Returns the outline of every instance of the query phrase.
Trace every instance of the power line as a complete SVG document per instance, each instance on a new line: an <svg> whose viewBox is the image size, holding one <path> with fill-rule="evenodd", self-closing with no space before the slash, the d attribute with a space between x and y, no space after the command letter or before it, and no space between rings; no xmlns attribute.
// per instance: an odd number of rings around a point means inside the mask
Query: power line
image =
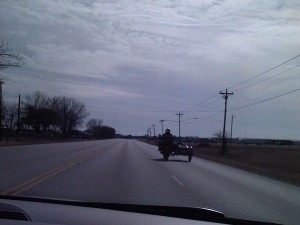
<svg viewBox="0 0 300 225"><path fill-rule="evenodd" d="M210 112L217 112L220 110L195 110L191 111L183 111L181 112L190 113L196 113L201 112L205 113Z"/></svg>
<svg viewBox="0 0 300 225"><path fill-rule="evenodd" d="M206 117L196 121L192 122L184 123L187 124L192 124L200 122L204 120L210 119L211 118L224 112L222 111L220 112L219 112L210 116Z"/></svg>
<svg viewBox="0 0 300 225"><path fill-rule="evenodd" d="M245 87L240 88L234 91L236 92L241 90L246 89L250 87L254 86L265 81L273 78L283 74L296 68L300 67L300 65L298 65L292 68L290 68L286 70L279 73L275 74L272 76L264 79L260 81L253 84L251 84Z"/></svg>
<svg viewBox="0 0 300 225"><path fill-rule="evenodd" d="M228 89L230 89L238 86L249 81L254 79L279 67L299 57L300 57L300 55L295 56L269 69L252 77L248 79L233 85L227 88ZM211 99L219 95L217 94L216 94L204 100L199 103L188 108L189 109L191 109L201 105L205 103ZM293 69L299 67L299 65L295 67L286 71L282 72L283 73ZM248 86L248 87L253 86L259 83L261 83L259 82L253 85ZM262 82L271 78L264 79L266 80L260 81ZM240 88L240 89L234 91L238 91L244 88ZM275 76L277 76L276 74Z"/></svg>
<svg viewBox="0 0 300 225"><path fill-rule="evenodd" d="M300 91L300 88L296 89L293 90L279 95L269 98L253 103L238 107L229 109L227 110L230 111L235 110L251 106L265 102L271 100L275 99L279 97L287 95L297 91Z"/></svg>
<svg viewBox="0 0 300 225"><path fill-rule="evenodd" d="M227 89L231 89L232 88L240 85L254 79L258 77L275 69L295 59L299 57L300 57L300 55L298 55L285 61L265 71L252 77L248 79L233 85L227 88Z"/></svg>
<svg viewBox="0 0 300 225"><path fill-rule="evenodd" d="M204 100L199 103L188 108L189 109L191 109L201 105L206 102L215 97L219 95L217 94L214 95Z"/></svg>
<svg viewBox="0 0 300 225"><path fill-rule="evenodd" d="M179 111L177 110L173 110L175 111L169 110L149 110L137 109L119 108L110 108L102 107L88 106L88 108L92 108L97 109L111 111L120 111L137 112L154 113L175 113ZM216 110L193 110L189 111L183 111L187 113L200 112L206 113L207 112L216 112Z"/></svg>
<svg viewBox="0 0 300 225"><path fill-rule="evenodd" d="M278 85L280 85L287 81L288 81L300 75L300 74L297 74L289 78L279 82L279 83L274 84L271 86L264 87L263 89L259 89L259 90L254 92L257 94L263 92ZM245 99L245 97L241 97L243 98L239 98L241 99Z"/></svg>
<svg viewBox="0 0 300 225"><path fill-rule="evenodd" d="M162 113L166 112L167 113L171 113L178 112L178 110L173 110L175 111L169 110L149 110L135 109L119 108L112 108L100 107L88 106L88 108L92 108L96 109L112 111L120 111L137 112L154 113Z"/></svg>

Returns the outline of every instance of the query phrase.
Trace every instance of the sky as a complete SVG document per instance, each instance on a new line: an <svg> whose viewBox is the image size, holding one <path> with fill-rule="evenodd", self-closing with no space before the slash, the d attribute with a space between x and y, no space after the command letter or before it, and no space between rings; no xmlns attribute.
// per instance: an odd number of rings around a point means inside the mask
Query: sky
<svg viewBox="0 0 300 225"><path fill-rule="evenodd" d="M218 93L226 90L234 93L228 97L228 106L226 131L230 133L232 116L233 118L233 137L245 138L300 139L300 90L300 32L300 2L296 0L251 1L247 0L158 0L154 1L112 0L50 0L0 0L0 37L9 41L9 47L23 56L25 63L21 68L2 70L1 74L8 78L3 87L5 101L17 101L18 95L25 96L39 90L50 96L68 96L84 102L90 114L88 118L98 118L103 120L105 125L113 127L121 134L144 135L150 127L154 124L156 135L162 132L160 120L164 120L163 125L164 129L168 127L174 135L178 136L178 113L184 113L181 117L181 136L191 136L210 137L223 128L224 110L224 98Z"/></svg>

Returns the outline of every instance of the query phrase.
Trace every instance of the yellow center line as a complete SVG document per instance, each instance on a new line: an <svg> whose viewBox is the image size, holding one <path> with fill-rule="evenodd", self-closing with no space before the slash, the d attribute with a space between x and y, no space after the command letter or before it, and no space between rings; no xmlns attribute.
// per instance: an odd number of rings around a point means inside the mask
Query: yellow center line
<svg viewBox="0 0 300 225"><path fill-rule="evenodd" d="M34 177L30 179L1 193L1 195L16 195L20 194L42 182L59 173L69 168L73 167L81 162L82 162L102 152L102 151L97 150L90 153L88 153L75 160L71 161L67 163L57 167L37 176Z"/></svg>

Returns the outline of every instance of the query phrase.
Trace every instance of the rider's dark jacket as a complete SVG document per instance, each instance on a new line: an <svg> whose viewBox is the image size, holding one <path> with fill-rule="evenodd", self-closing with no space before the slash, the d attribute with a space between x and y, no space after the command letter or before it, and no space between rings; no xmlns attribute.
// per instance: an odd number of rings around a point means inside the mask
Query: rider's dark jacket
<svg viewBox="0 0 300 225"><path fill-rule="evenodd" d="M173 139L174 139L173 135L170 133L164 133L162 136L162 141L169 144L173 143Z"/></svg>

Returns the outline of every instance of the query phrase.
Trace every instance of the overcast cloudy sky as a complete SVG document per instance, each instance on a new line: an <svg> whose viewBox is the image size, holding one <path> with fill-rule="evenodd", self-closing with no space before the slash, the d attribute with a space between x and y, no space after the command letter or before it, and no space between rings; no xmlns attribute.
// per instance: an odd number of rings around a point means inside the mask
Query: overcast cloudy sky
<svg viewBox="0 0 300 225"><path fill-rule="evenodd" d="M300 88L300 60L300 56L252 80L251 78L300 54L300 0L247 1L227 0L158 0L154 1L110 0L67 0L63 1L39 0L0 0L0 36L9 41L10 48L23 54L26 64L22 68L2 71L9 79L4 86L4 99L10 101L16 101L19 93L23 96L39 89L50 96L61 95L72 97L85 102L91 117L101 118L105 124L114 127L119 133L143 135L151 125L155 124L156 132L161 132L160 120L178 120L176 112L183 112L182 121L181 134L207 137L222 129L223 119L224 100L218 93L226 88L235 95L229 97L227 128L229 132L231 115L234 114L233 137L250 137L300 139L300 90L260 104L233 110L232 109L254 103L286 93ZM170 127L174 134L178 136L178 123L165 121L163 127ZM198 120L188 120L197 116Z"/></svg>

